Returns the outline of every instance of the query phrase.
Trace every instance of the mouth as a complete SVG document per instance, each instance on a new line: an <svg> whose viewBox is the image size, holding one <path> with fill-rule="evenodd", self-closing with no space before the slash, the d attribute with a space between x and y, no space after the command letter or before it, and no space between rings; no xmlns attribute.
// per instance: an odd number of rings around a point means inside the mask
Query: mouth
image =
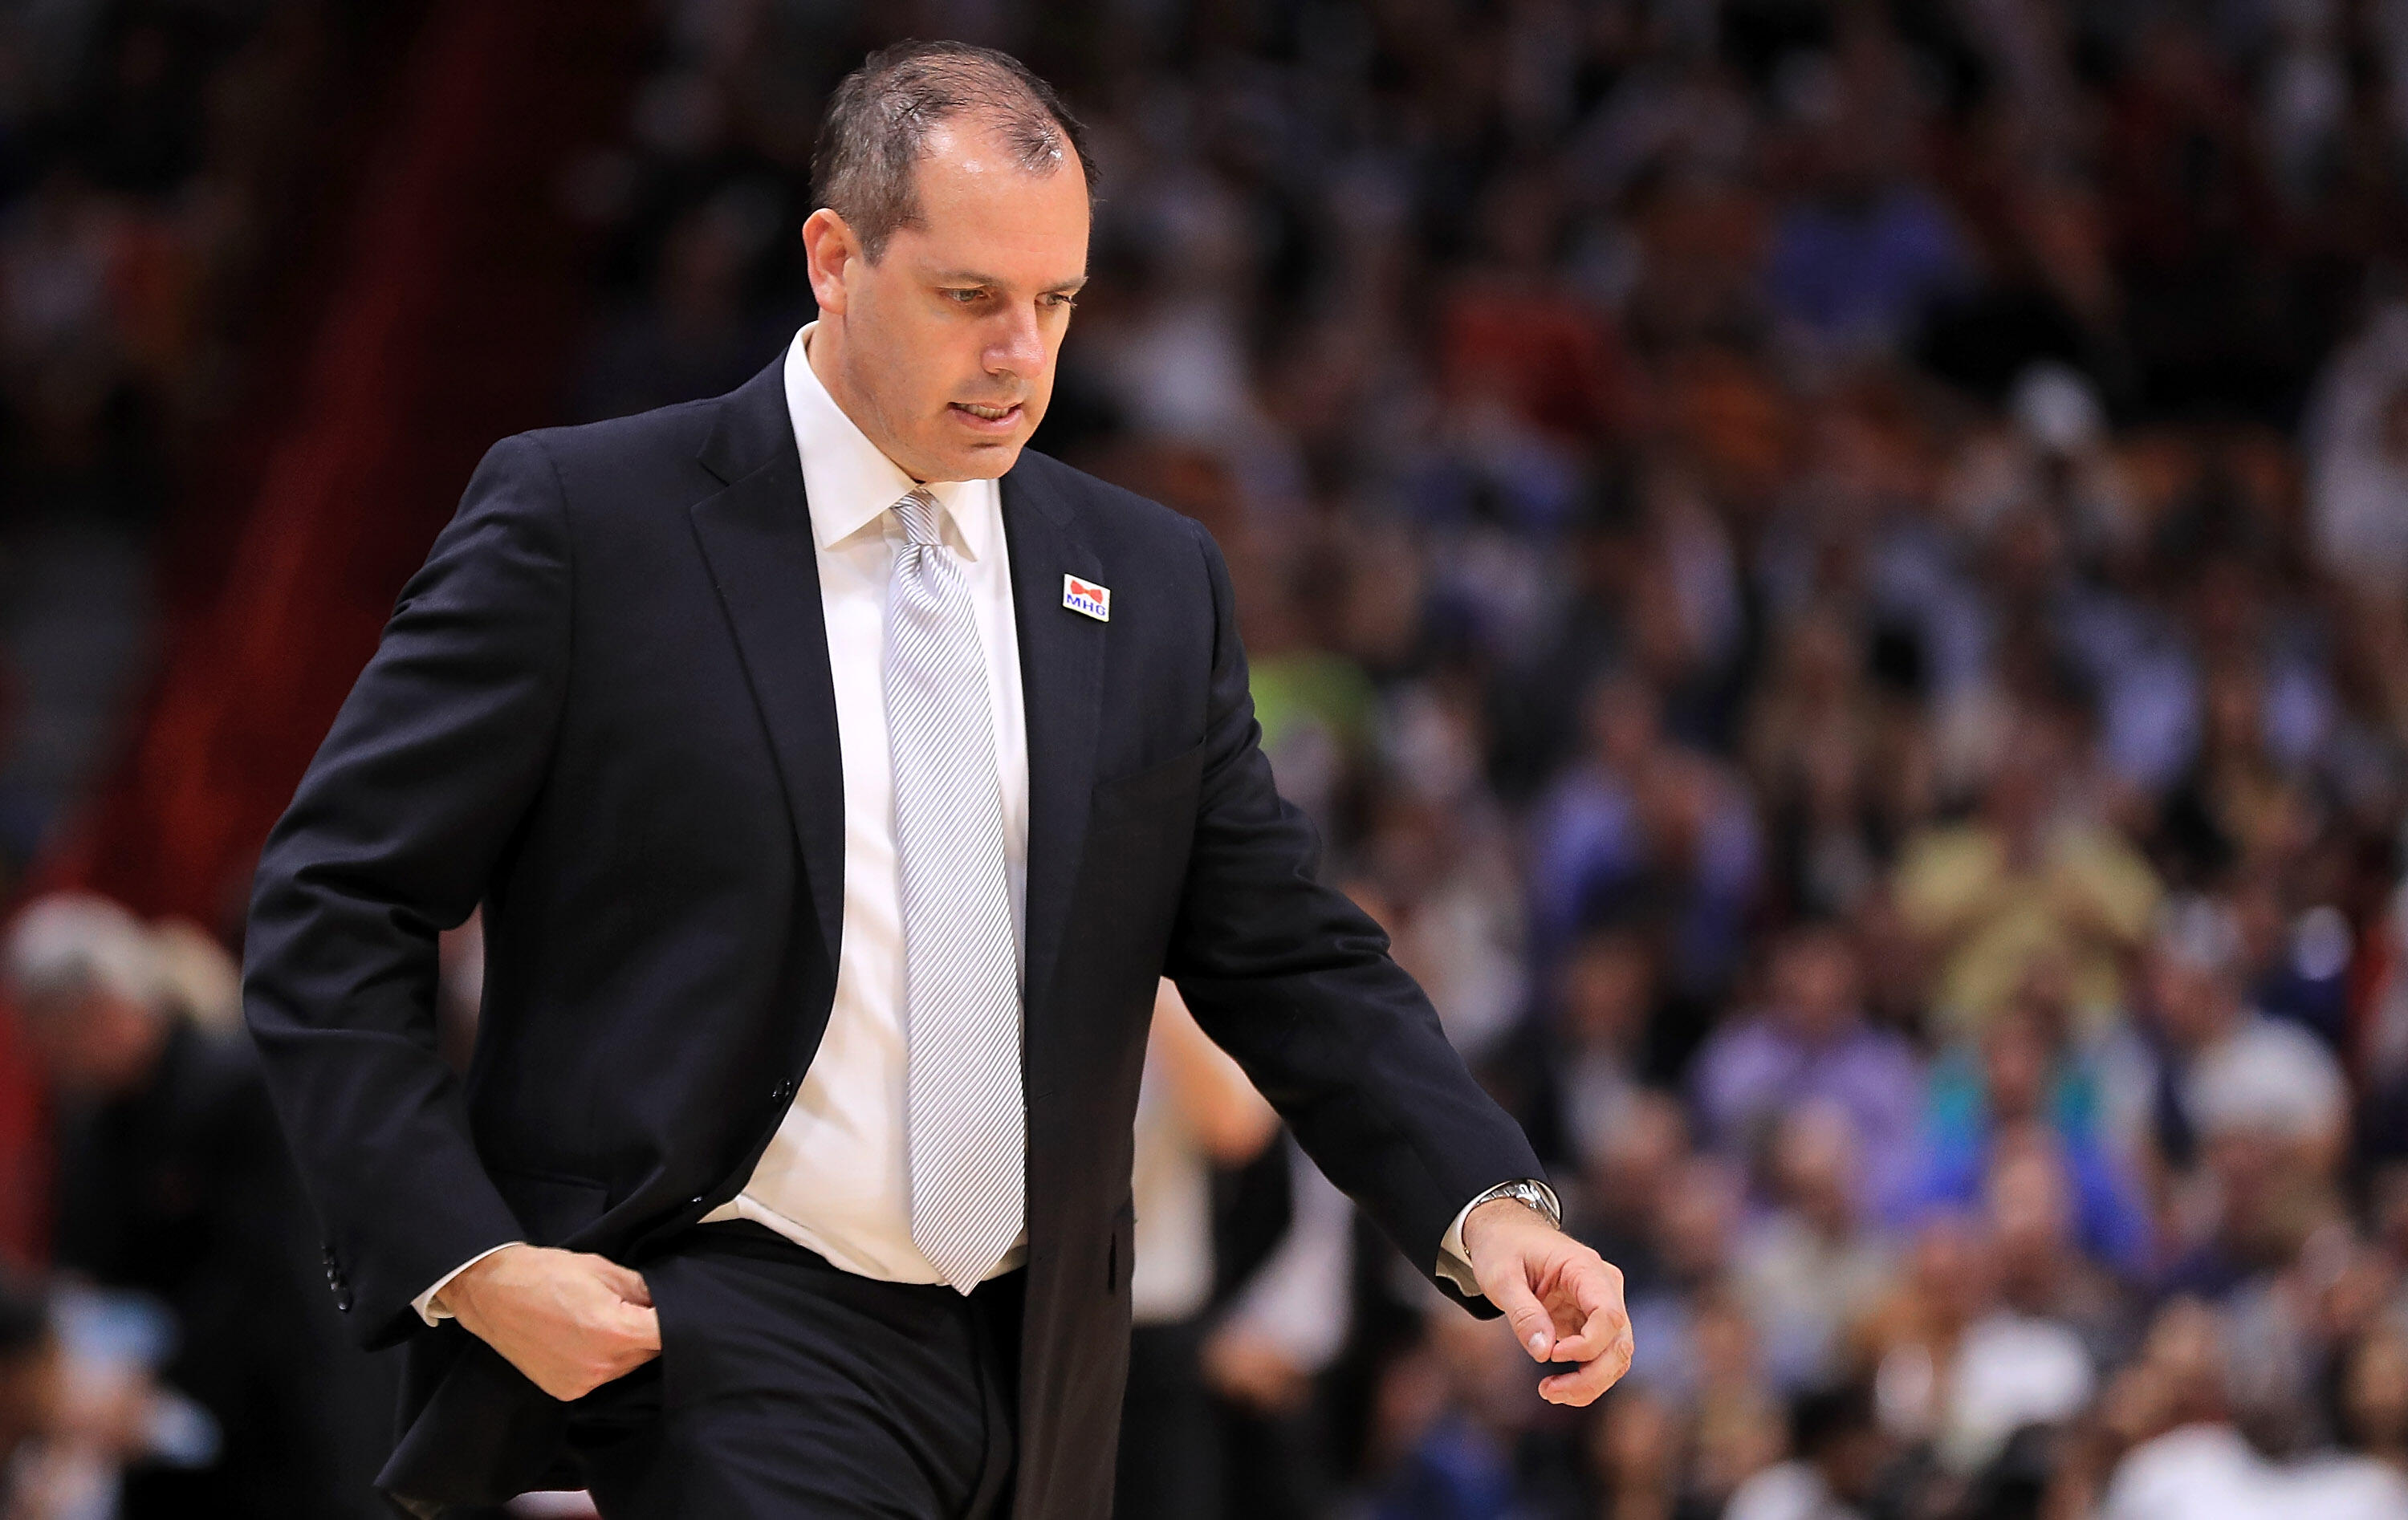
<svg viewBox="0 0 2408 1520"><path fill-rule="evenodd" d="M1002 435L1014 431L1022 421L1023 404L995 405L954 402L948 405L952 414L968 427L981 434Z"/></svg>

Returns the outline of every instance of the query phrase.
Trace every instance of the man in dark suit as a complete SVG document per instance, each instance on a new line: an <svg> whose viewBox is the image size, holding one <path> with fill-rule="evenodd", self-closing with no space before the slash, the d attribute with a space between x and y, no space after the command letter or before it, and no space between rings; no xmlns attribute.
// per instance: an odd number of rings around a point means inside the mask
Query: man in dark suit
<svg viewBox="0 0 2408 1520"><path fill-rule="evenodd" d="M395 614L262 859L250 940L247 1012L327 1231L327 1282L368 1343L410 1341L405 1436L380 1482L420 1512L580 1481L619 1516L1108 1514L1128 1329L1131 1124L1156 978L1168 973L1314 1156L1431 1278L1478 1312L1505 1312L1559 1402L1594 1399L1629 1363L1618 1273L1562 1234L1524 1138L1470 1080L1371 922L1313 878L1314 842L1259 752L1226 568L1198 524L1021 448L1041 415L1086 257L1091 171L1078 127L1046 86L1001 53L913 43L875 55L833 97L814 165L822 204L802 231L821 314L775 365L728 396L496 445ZM465 1085L434 1054L435 935L482 902L489 952L482 1029Z"/></svg>

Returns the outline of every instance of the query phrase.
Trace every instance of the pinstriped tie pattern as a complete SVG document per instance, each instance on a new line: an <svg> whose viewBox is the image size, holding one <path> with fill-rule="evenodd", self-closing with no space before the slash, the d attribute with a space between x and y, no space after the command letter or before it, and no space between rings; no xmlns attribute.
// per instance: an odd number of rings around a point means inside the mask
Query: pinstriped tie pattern
<svg viewBox="0 0 2408 1520"><path fill-rule="evenodd" d="M908 540L895 552L886 612L882 672L890 744L906 980L910 1205L913 1240L947 1283L965 1295L990 1274L1024 1227L1025 1148L1017 957L1010 915L1001 805L986 667L968 589L954 552L938 539L938 504L924 487L901 498L893 509Z"/></svg>

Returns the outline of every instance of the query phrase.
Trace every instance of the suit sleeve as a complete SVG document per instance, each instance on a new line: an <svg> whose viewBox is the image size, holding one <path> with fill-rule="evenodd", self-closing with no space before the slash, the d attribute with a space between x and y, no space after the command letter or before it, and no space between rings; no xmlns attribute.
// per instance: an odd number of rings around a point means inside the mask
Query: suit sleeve
<svg viewBox="0 0 2408 1520"><path fill-rule="evenodd" d="M410 1299L460 1263L524 1233L479 1161L459 1082L437 1054L437 934L468 916L538 788L554 743L567 674L571 576L564 501L554 468L539 442L523 435L495 445L474 473L461 507L404 593L380 643L262 853L246 945L245 1010L275 1099L326 1237L327 1280L363 1343L389 1343L420 1323Z"/></svg>
<svg viewBox="0 0 2408 1520"><path fill-rule="evenodd" d="M1450 1297L1484 1314L1496 1312L1484 1299L1469 1299L1437 1271L1442 1240L1468 1200L1498 1183L1543 1175L1520 1127L1481 1089L1444 1037L1426 995L1388 954L1385 934L1343 895L1316 882L1319 843L1303 814L1278 796L1260 741L1226 566L1208 533L1194 530L1212 593L1215 632L1202 783L1184 897L1173 930L1168 969L1201 1026L1240 1063L1326 1175L1362 1206L1415 1267Z"/></svg>

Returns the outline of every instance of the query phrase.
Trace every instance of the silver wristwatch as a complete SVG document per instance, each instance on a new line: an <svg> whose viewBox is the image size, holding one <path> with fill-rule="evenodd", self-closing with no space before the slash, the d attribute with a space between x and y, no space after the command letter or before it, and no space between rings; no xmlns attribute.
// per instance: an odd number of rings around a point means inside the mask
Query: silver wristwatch
<svg viewBox="0 0 2408 1520"><path fill-rule="evenodd" d="M1561 1228L1562 1208L1556 1194L1546 1183L1534 1179L1524 1179L1501 1183L1487 1189L1474 1198L1465 1212L1464 1218L1483 1204L1498 1199L1512 1199L1541 1214L1555 1227Z"/></svg>

